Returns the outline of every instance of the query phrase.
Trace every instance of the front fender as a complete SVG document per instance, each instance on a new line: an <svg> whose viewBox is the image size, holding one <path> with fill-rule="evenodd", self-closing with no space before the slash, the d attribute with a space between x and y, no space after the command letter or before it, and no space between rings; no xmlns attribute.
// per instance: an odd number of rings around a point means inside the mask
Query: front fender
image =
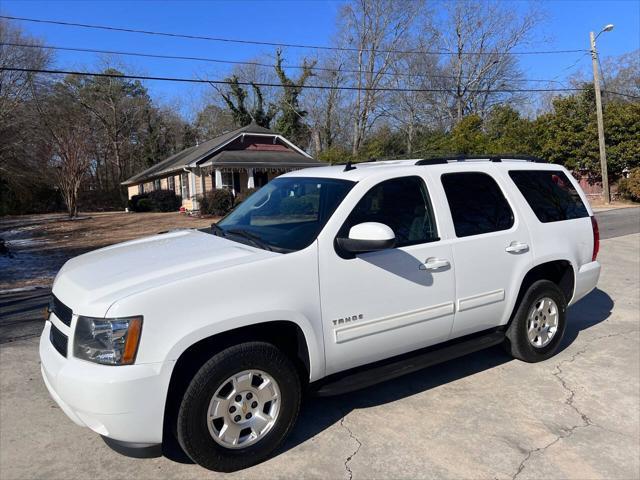
<svg viewBox="0 0 640 480"><path fill-rule="evenodd" d="M321 340L316 335L309 319L299 312L284 310L273 310L275 311L262 312L239 316L207 324L179 338L168 353L166 360L174 363L191 346L205 339L239 328L279 321L291 322L299 327L303 334L309 356L309 382L321 379L324 375L324 359L323 352L319 347Z"/></svg>

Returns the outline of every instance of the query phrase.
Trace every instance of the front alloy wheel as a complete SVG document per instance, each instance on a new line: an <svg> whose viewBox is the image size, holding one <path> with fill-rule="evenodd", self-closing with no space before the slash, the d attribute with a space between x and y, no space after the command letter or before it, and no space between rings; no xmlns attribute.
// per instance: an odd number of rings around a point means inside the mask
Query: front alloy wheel
<svg viewBox="0 0 640 480"><path fill-rule="evenodd" d="M247 342L224 349L207 361L194 376L186 390L179 407L176 425L177 439L184 452L195 462L211 470L227 472L238 470L261 462L280 446L294 425L299 412L301 400L301 387L299 374L292 362L283 352L273 345L265 342Z"/></svg>
<svg viewBox="0 0 640 480"><path fill-rule="evenodd" d="M279 412L280 389L274 378L266 372L259 370L245 370L228 378L218 389L211 399L208 411L208 423L209 431L214 440L220 445L227 448L243 448L258 442L268 433L277 421Z"/></svg>

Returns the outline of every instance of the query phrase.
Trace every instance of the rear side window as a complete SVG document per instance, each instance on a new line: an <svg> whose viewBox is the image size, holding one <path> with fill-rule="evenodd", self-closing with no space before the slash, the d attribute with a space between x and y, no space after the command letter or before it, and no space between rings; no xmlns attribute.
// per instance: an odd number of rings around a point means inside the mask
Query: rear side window
<svg viewBox="0 0 640 480"><path fill-rule="evenodd" d="M476 172L455 173L443 174L441 179L451 212L457 237L464 237L509 229L514 223L513 213L501 190L493 178L487 174Z"/></svg>
<svg viewBox="0 0 640 480"><path fill-rule="evenodd" d="M516 170L508 173L540 221L544 223L560 221L584 217L589 215L586 208L574 186L562 171L538 171Z"/></svg>

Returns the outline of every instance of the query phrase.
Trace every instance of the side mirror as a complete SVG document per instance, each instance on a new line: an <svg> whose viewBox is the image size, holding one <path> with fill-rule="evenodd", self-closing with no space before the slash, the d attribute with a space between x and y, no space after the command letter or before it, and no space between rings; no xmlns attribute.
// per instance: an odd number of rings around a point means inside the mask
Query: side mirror
<svg viewBox="0 0 640 480"><path fill-rule="evenodd" d="M346 252L354 254L370 252L393 248L396 242L395 235L392 229L385 224L374 222L365 222L352 227L349 232L348 238L337 238L336 240L339 247Z"/></svg>

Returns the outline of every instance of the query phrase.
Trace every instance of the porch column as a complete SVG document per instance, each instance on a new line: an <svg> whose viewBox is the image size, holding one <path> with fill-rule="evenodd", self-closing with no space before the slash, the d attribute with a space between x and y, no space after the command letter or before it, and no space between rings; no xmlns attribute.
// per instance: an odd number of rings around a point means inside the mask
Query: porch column
<svg viewBox="0 0 640 480"><path fill-rule="evenodd" d="M253 169L247 169L248 180L247 187L249 189L254 189L255 187L254 177L254 173Z"/></svg>
<svg viewBox="0 0 640 480"><path fill-rule="evenodd" d="M222 174L221 170L217 169L215 171L215 188L217 189L221 189L222 187Z"/></svg>
<svg viewBox="0 0 640 480"><path fill-rule="evenodd" d="M198 210L198 203L196 197L197 193L196 188L196 176L194 172L193 171L189 171L190 195L192 202L192 210Z"/></svg>

